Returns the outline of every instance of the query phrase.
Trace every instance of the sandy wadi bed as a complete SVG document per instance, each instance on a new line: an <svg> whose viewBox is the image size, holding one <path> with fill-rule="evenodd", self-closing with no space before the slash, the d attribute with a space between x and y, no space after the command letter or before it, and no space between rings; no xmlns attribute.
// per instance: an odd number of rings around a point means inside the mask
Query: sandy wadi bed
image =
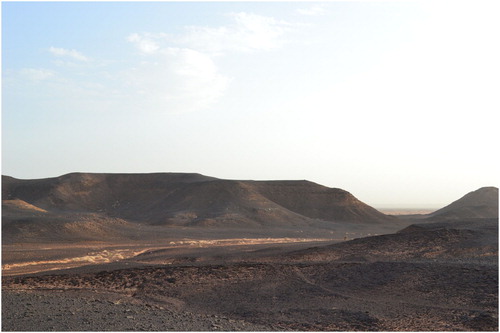
<svg viewBox="0 0 500 333"><path fill-rule="evenodd" d="M218 239L184 239L173 241L167 241L167 246L153 243L145 245L140 243L116 244L83 243L69 244L25 244L5 245L1 248L3 253L2 264L2 275L7 276L73 268L93 264L100 264L111 263L130 259L134 263L146 262L150 263L154 261L152 254L159 254L161 263L166 264L173 263L176 259L175 253L180 253L184 256L199 249L207 249L203 253L208 254L216 252L227 253L233 249L237 251L254 250L263 245L267 246L271 244L304 244L304 246L326 242L330 243L336 240L329 238L274 238L268 237L266 238L240 238ZM170 259L164 257L167 251L172 255ZM223 247L222 251L216 250Z"/></svg>

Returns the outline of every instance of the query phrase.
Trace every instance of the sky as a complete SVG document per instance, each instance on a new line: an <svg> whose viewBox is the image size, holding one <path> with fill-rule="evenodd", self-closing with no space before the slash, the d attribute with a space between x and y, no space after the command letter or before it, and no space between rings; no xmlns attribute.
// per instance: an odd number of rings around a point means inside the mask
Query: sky
<svg viewBox="0 0 500 333"><path fill-rule="evenodd" d="M225 179L266 180L309 180L326 186L345 189L364 202L377 208L441 207L482 186L499 186L498 121L500 82L499 6L496 1L436 1L228 2L2 2L2 174L24 179L54 177L71 172L141 173L156 172L194 172Z"/></svg>

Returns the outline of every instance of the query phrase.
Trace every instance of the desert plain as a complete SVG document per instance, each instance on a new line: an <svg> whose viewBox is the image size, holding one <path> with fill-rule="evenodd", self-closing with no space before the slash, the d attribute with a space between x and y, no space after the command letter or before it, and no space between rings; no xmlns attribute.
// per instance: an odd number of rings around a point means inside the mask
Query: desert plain
<svg viewBox="0 0 500 333"><path fill-rule="evenodd" d="M7 331L498 331L498 187L476 189L444 207L430 212L383 213L358 200L347 191L304 181L248 181L226 180L195 174L98 174L74 173L54 178L25 180L2 176L2 330Z"/></svg>

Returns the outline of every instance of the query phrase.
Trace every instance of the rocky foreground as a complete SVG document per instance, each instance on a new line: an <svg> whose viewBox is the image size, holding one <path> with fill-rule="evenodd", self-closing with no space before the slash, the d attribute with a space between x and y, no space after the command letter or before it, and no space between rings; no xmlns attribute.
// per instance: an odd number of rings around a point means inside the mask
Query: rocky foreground
<svg viewBox="0 0 500 333"><path fill-rule="evenodd" d="M133 299L124 299L118 295L95 292L74 292L66 291L56 291L18 292L14 291L4 292L2 296L3 307L2 316L2 331L9 331L212 331L216 330L231 331L268 331L274 329L270 326L253 324L242 320L235 320L215 315L201 315L186 311L181 312L169 310L160 305L138 302Z"/></svg>
<svg viewBox="0 0 500 333"><path fill-rule="evenodd" d="M494 264L432 262L428 261L412 262L297 262L281 263L267 261L262 263L250 262L230 263L223 265L200 264L162 265L108 271L4 278L2 304L2 331L124 331L128 330L171 331L272 331L291 330L308 331L498 331L498 266Z"/></svg>

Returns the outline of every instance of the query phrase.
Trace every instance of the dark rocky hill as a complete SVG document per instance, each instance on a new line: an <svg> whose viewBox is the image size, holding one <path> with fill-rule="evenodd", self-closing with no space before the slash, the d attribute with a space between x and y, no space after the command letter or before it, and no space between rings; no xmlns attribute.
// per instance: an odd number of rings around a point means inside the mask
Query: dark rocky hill
<svg viewBox="0 0 500 333"><path fill-rule="evenodd" d="M299 226L310 227L317 224L344 223L379 225L395 222L395 218L385 215L360 201L347 191L323 186L307 181L244 181L219 179L198 174L179 173L131 174L107 174L73 173L54 178L27 180L21 180L6 176L2 177L3 221L3 233L21 234L29 230L32 235L36 235L36 229L52 230L57 233L67 229L67 224L72 223L71 233L80 232L87 233L93 229L92 240L101 235L117 235L125 229L139 225L179 227L222 227L253 228L270 227L275 228ZM62 238L74 239L67 235Z"/></svg>
<svg viewBox="0 0 500 333"><path fill-rule="evenodd" d="M430 214L427 219L432 221L445 220L452 220L476 218L498 218L499 203L498 188L494 187L484 187L467 194L461 198L442 208Z"/></svg>
<svg viewBox="0 0 500 333"><path fill-rule="evenodd" d="M386 222L388 217L375 209L360 201L348 192L341 189L327 187L307 181L269 181L265 182L255 182L253 185L260 194L279 205L297 213L307 217L331 221L338 220L364 222Z"/></svg>
<svg viewBox="0 0 500 333"><path fill-rule="evenodd" d="M192 225L217 224L222 221L239 224L276 224L305 222L311 219L319 219L329 221L385 222L391 218L358 200L345 190L329 188L308 181L249 181L223 180L196 174L97 174L75 173L55 178L35 180L19 180L9 177L3 178L3 198L12 207L15 199L26 208L49 212L82 212L103 213L109 216L140 222L156 224Z"/></svg>

